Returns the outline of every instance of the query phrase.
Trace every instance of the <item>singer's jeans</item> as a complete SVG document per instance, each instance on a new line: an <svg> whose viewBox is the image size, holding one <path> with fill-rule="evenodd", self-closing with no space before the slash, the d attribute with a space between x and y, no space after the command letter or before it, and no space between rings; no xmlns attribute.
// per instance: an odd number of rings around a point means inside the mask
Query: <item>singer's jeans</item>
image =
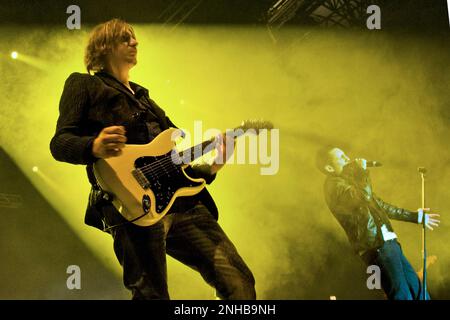
<svg viewBox="0 0 450 320"><path fill-rule="evenodd" d="M403 254L400 244L395 240L386 241L382 247L376 251L378 253L372 263L379 266L381 271L381 285L389 300L422 300L422 285L415 271ZM427 300L430 299L427 291L426 296Z"/></svg>
<svg viewBox="0 0 450 320"><path fill-rule="evenodd" d="M215 288L217 296L223 299L239 299L246 300L255 299L256 295L254 287L255 283L252 273L239 255L235 247L225 234L217 222L204 205L200 204L185 212L169 214L152 226L144 227L129 224L113 229L112 233L114 240L114 250L119 261L123 268L123 280L126 288L132 291L132 299L169 299L167 279L166 253L197 271L201 274L205 281ZM112 205L104 209L105 223L110 226L125 221ZM189 297L188 291L191 288L186 288L185 298ZM215 298L212 292L211 299Z"/></svg>

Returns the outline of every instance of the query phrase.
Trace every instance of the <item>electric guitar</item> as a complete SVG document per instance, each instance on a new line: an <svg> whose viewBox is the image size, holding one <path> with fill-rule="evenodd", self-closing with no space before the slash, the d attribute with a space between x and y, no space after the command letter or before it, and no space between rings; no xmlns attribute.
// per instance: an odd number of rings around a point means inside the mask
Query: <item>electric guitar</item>
<svg viewBox="0 0 450 320"><path fill-rule="evenodd" d="M192 161L216 148L218 142L213 138L181 152L175 151L175 137L183 136L180 129L170 128L160 133L151 143L141 145L131 144L126 144L120 156L97 160L93 166L95 177L102 190L112 195L112 202L115 207L125 219L137 225L144 226L149 226L154 224L164 217L171 207L177 197L192 196L199 193L207 184L203 178L192 178L187 175L184 170ZM259 134L261 129L273 129L271 122L248 120L232 131L235 138L249 132Z"/></svg>

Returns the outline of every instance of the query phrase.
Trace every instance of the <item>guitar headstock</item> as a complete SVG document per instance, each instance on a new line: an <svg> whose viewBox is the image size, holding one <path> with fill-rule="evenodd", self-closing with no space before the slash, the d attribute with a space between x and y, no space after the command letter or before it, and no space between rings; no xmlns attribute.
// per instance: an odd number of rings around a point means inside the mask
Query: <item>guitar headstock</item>
<svg viewBox="0 0 450 320"><path fill-rule="evenodd" d="M250 129L254 130L258 135L260 131L260 130L267 129L265 130L270 130L274 128L273 124L269 121L259 120L244 120L241 124L241 125L236 128L235 129L235 130L242 129L244 132Z"/></svg>

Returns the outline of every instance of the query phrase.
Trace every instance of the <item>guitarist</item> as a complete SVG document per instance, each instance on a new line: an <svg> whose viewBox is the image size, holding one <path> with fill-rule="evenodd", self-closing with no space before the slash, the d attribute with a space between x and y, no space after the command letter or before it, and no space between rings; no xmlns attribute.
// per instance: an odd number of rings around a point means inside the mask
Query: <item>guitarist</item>
<svg viewBox="0 0 450 320"><path fill-rule="evenodd" d="M91 34L86 48L84 61L89 74L73 73L66 80L59 107L60 112L55 134L50 143L51 152L55 160L86 165L88 178L92 186L84 223L112 233L116 257L123 268L123 279L125 287L131 291L133 299L169 299L167 280L166 253L199 272L206 282L215 288L218 296L223 299L256 299L254 276L217 222L218 211L211 196L205 188L195 196L177 198L169 213L154 225L142 227L126 221L111 203L111 196L102 192L96 182L92 170L92 164L98 159L119 156L125 144L148 144L162 131L175 126L156 103L150 97L147 89L129 80L129 70L137 64L137 41L132 27L122 20L113 19L95 27ZM189 166L185 172L193 178L203 177L209 185L214 180L217 172L231 155L226 152L226 138L222 137L218 148L220 156L212 165Z"/></svg>

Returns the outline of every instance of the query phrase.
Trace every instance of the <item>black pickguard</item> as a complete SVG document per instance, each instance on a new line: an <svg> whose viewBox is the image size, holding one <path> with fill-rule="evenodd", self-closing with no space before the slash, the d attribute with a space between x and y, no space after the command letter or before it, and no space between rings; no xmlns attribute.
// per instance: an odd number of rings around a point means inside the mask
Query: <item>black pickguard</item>
<svg viewBox="0 0 450 320"><path fill-rule="evenodd" d="M181 166L173 163L171 157L171 153L160 156L148 156L137 158L134 164L136 169L139 169L148 182L144 189L149 189L154 193L156 201L156 212L160 213L165 210L176 191L184 187L195 187L203 184L200 182L194 182L187 178L183 172Z"/></svg>

